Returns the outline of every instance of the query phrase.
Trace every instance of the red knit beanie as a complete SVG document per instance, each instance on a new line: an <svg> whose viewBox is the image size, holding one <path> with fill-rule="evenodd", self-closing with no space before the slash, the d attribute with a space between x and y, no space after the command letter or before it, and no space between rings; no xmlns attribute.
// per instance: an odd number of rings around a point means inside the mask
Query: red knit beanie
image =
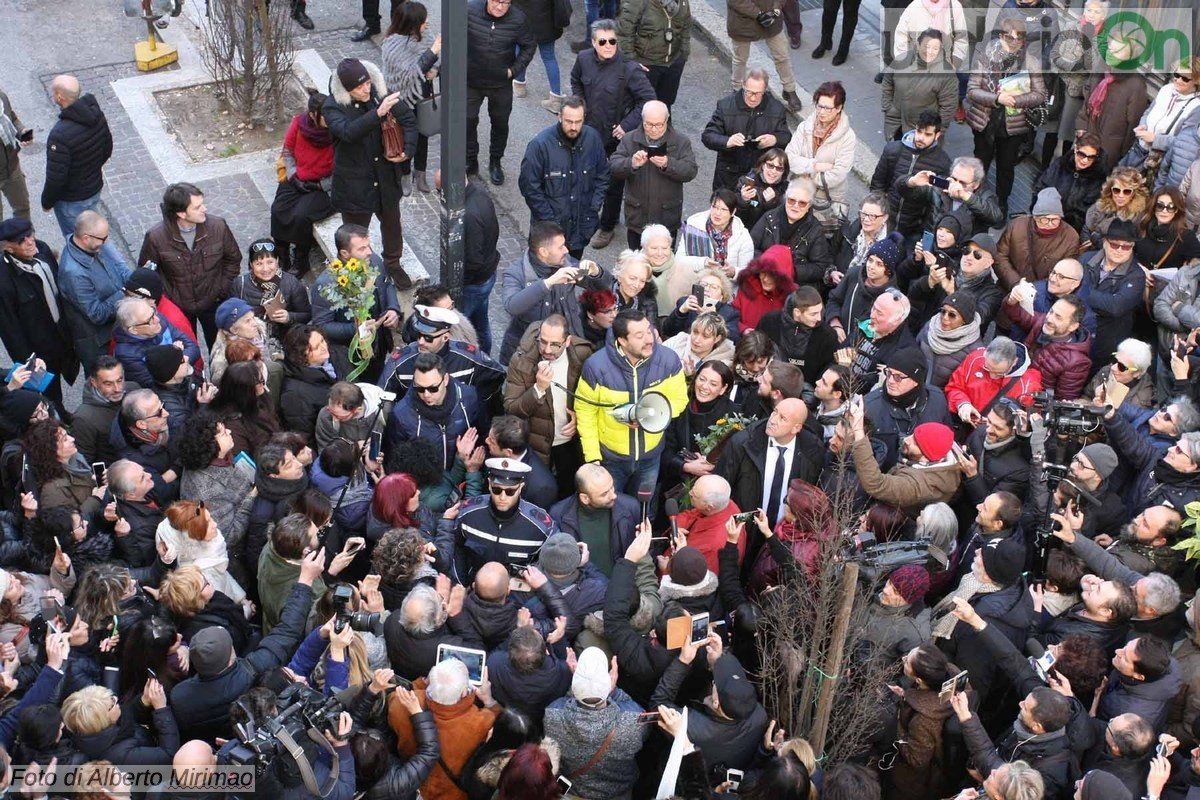
<svg viewBox="0 0 1200 800"><path fill-rule="evenodd" d="M922 423L915 428L912 434L916 444L924 456L932 462L941 461L949 452L954 441L954 434L952 429L946 425L939 423Z"/></svg>

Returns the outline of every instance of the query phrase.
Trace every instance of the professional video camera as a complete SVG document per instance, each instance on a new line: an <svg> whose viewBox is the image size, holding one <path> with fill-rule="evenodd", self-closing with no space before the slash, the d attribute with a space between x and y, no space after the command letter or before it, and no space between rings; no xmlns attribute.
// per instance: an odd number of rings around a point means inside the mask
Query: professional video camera
<svg viewBox="0 0 1200 800"><path fill-rule="evenodd" d="M1104 406L1096 406L1080 400L1072 401L1057 400L1052 389L1032 394L1032 405L1028 410L1031 414L1036 413L1041 415L1049 432L1053 435L1084 439L1101 430L1104 416L1110 409Z"/></svg>
<svg viewBox="0 0 1200 800"><path fill-rule="evenodd" d="M325 730L337 731L344 706L335 698L329 698L304 684L294 683L277 695L276 716L260 725L254 725L252 712L245 706L249 722L235 724L238 742L223 749L223 759L234 765L255 765L257 776L262 777L275 762L278 756L286 754L292 758L306 787L315 794L325 797L334 789L339 777L339 758L336 751L324 735ZM309 753L316 754L313 745L329 753L332 759L330 773L325 787L318 787Z"/></svg>
<svg viewBox="0 0 1200 800"><path fill-rule="evenodd" d="M894 570L909 563L927 566L931 558L945 566L949 562L946 553L926 538L885 542L879 542L873 533L866 531L858 531L845 537L837 559L844 562L853 561L859 564L859 580L871 586L882 581Z"/></svg>
<svg viewBox="0 0 1200 800"><path fill-rule="evenodd" d="M354 611L348 609L353 596L353 591L351 587L344 585L335 588L333 599L336 614L335 619L335 631L340 632L348 625L354 630L360 632L370 632L377 636L384 636L384 626L381 614L376 612Z"/></svg>

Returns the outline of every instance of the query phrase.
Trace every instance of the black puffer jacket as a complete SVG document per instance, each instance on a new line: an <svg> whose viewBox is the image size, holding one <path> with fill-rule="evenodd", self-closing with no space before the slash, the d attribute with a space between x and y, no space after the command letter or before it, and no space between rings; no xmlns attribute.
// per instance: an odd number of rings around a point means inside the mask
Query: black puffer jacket
<svg viewBox="0 0 1200 800"><path fill-rule="evenodd" d="M601 60L592 47L580 53L570 73L571 92L587 101L585 122L599 132L609 153L616 149L617 142L612 135L612 128L619 123L627 134L641 126L641 109L646 102L656 99L654 90L640 65L620 51L611 59Z"/></svg>
<svg viewBox="0 0 1200 800"><path fill-rule="evenodd" d="M764 214L755 225L751 233L756 254L760 254L773 244L784 244L791 249L796 284L815 286L823 295L829 290L824 281L825 272L833 263L833 254L819 222L811 212L799 220L790 238L785 241L781 232L787 224L785 205L780 206Z"/></svg>
<svg viewBox="0 0 1200 800"><path fill-rule="evenodd" d="M512 5L503 16L496 18L488 14L485 0L472 0L468 5L468 60L467 83L471 88L484 89L502 87L526 68L532 59L536 48L535 37L524 12Z"/></svg>
<svg viewBox="0 0 1200 800"><path fill-rule="evenodd" d="M49 209L57 202L84 200L100 192L103 186L102 168L113 153L113 140L106 118L93 94L85 94L60 112L58 121L47 136L46 147L47 157L46 180L41 197L41 207Z"/></svg>
<svg viewBox="0 0 1200 800"><path fill-rule="evenodd" d="M330 93L324 104L323 113L334 144L334 167L331 196L334 209L343 213L374 213L398 206L401 199L399 164L386 160L381 130L382 121L377 112L381 99L388 94L382 71L374 64L364 61L363 65L371 77L372 91L370 99L363 104L354 100L335 75L330 78ZM406 103L400 102L392 107L391 114L403 129L406 155L411 159L415 155L418 137L415 115Z"/></svg>
<svg viewBox="0 0 1200 800"><path fill-rule="evenodd" d="M118 722L95 734L74 734L72 738L77 749L89 758L107 760L118 766L131 765L169 765L180 744L179 732L171 707L153 711L152 717L157 736L156 744L149 741L142 730L134 724L134 708L128 703L123 709Z"/></svg>
<svg viewBox="0 0 1200 800"><path fill-rule="evenodd" d="M1106 154L1101 149L1098 156L1087 169L1076 169L1074 153L1068 153L1055 160L1036 180L1031 191L1031 208L1041 190L1048 187L1055 187L1061 195L1065 221L1078 232L1082 231L1088 209L1099 199L1107 174Z"/></svg>
<svg viewBox="0 0 1200 800"><path fill-rule="evenodd" d="M321 368L312 366L298 367L289 362L284 362L284 376L281 391L280 406L285 426L289 430L302 432L311 437L315 434L316 417L327 404L329 392L336 380ZM339 380L348 371L331 350L331 361Z"/></svg>
<svg viewBox="0 0 1200 800"><path fill-rule="evenodd" d="M523 604L524 595L509 595L504 601L496 602L482 599L473 590L469 590L464 600L462 613L449 619L448 624L451 630L490 652L505 645L510 634L517 626L518 613ZM546 618L534 618L534 624L546 635L554 628L553 619L558 616L569 617L570 613L557 587L548 580L535 594L548 614Z"/></svg>
<svg viewBox="0 0 1200 800"><path fill-rule="evenodd" d="M730 148L726 146L729 137L737 133L743 133L747 140L766 134L774 135L777 141L774 146L784 150L793 138L788 123L787 111L782 102L768 91L756 108L746 106L743 90L736 90L719 100L713 115L701 135L702 144L718 154L714 171L713 190L724 188L734 190L740 178L754 167L763 150L749 143L740 147Z"/></svg>

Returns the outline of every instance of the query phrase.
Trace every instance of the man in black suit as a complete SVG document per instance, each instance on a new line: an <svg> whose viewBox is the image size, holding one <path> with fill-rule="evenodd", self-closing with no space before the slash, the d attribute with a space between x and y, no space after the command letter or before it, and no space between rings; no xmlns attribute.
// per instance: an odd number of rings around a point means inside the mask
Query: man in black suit
<svg viewBox="0 0 1200 800"><path fill-rule="evenodd" d="M796 478L816 485L820 474L824 447L819 437L805 427L809 410L800 398L786 398L779 401L767 419L755 423L732 438L713 471L727 480L732 488L732 500L743 510L764 509L773 528L782 518L789 484ZM747 548L744 564L752 565L764 539L752 526L747 526Z"/></svg>

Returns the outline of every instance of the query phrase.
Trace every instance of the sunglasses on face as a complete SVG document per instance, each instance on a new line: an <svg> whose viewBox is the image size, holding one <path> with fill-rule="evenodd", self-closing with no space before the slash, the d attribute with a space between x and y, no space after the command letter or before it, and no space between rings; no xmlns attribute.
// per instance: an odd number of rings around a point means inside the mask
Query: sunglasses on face
<svg viewBox="0 0 1200 800"><path fill-rule="evenodd" d="M953 309L945 308L940 311L940 315L947 318L954 319L959 318L959 313Z"/></svg>
<svg viewBox="0 0 1200 800"><path fill-rule="evenodd" d="M1164 422L1170 423L1173 421L1171 412L1167 409L1163 409L1159 412Z"/></svg>
<svg viewBox="0 0 1200 800"><path fill-rule="evenodd" d="M1084 160L1091 161L1095 160L1098 156L1098 152L1093 152L1079 151L1077 150L1075 154L1077 158Z"/></svg>
<svg viewBox="0 0 1200 800"><path fill-rule="evenodd" d="M504 487L492 485L489 485L490 494L497 496L504 495L502 496L511 497L516 495L520 492L521 486L511 487Z"/></svg>
<svg viewBox="0 0 1200 800"><path fill-rule="evenodd" d="M441 383L430 386L421 386L414 383L412 389L417 392L423 394L432 394L437 392L441 387Z"/></svg>
<svg viewBox="0 0 1200 800"><path fill-rule="evenodd" d="M613 38L599 38L595 39L595 43L599 46L613 45L617 45L618 41L615 37Z"/></svg>
<svg viewBox="0 0 1200 800"><path fill-rule="evenodd" d="M422 334L418 334L420 340L427 343L431 343L436 341L444 335L444 333L428 334L420 333Z"/></svg>
<svg viewBox="0 0 1200 800"><path fill-rule="evenodd" d="M1134 244L1131 242L1116 241L1110 240L1106 240L1106 244L1116 251L1127 251L1132 250Z"/></svg>
<svg viewBox="0 0 1200 800"><path fill-rule="evenodd" d="M795 198L790 198L786 198L786 204L795 207L808 207L812 201Z"/></svg>
<svg viewBox="0 0 1200 800"><path fill-rule="evenodd" d="M1173 79L1182 82L1189 83L1193 81L1193 76L1177 73L1173 75Z"/></svg>
<svg viewBox="0 0 1200 800"><path fill-rule="evenodd" d="M1136 191L1132 188L1126 188L1117 186L1113 186L1111 189L1111 193L1117 195L1132 195Z"/></svg>
<svg viewBox="0 0 1200 800"><path fill-rule="evenodd" d="M964 252L964 255L968 255L975 259L982 259L987 255L986 251L981 250L972 248Z"/></svg>
<svg viewBox="0 0 1200 800"><path fill-rule="evenodd" d="M1172 203L1159 201L1154 204L1155 211L1164 211L1175 212L1178 208Z"/></svg>
<svg viewBox="0 0 1200 800"><path fill-rule="evenodd" d="M1116 359L1118 353L1113 353L1114 361L1114 368L1122 372L1134 372L1138 371L1138 367L1125 364Z"/></svg>

